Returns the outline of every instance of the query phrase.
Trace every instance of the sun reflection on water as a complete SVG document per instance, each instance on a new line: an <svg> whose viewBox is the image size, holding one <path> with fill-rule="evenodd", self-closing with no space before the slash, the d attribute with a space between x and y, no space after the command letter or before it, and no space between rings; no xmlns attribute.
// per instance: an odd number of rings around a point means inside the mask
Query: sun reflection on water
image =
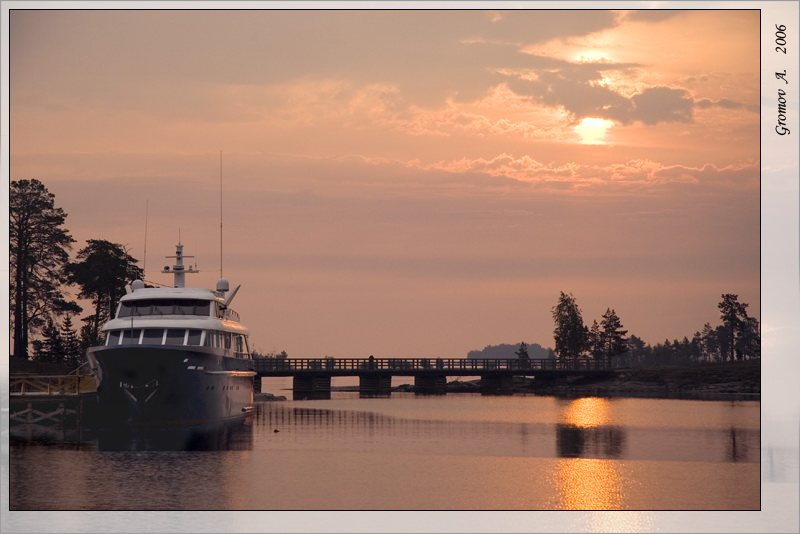
<svg viewBox="0 0 800 534"><path fill-rule="evenodd" d="M567 406L561 415L561 423L581 428L587 428L599 426L610 423L609 411L610 409L609 400L597 397L587 397L574 400Z"/></svg>
<svg viewBox="0 0 800 534"><path fill-rule="evenodd" d="M581 457L585 447L581 446L573 451L562 450L562 456L574 456L559 460L556 470L557 487L560 498L560 508L567 510L619 510L624 502L622 492L622 481L618 461L610 459L587 458ZM610 423L610 408L608 399L593 397L575 399L568 404L560 415L560 426L565 439L575 432L581 433L580 438L588 431L596 432ZM579 439L581 445L585 440ZM575 454L565 454L571 451Z"/></svg>
<svg viewBox="0 0 800 534"><path fill-rule="evenodd" d="M557 486L561 499L560 508L566 510L609 510L620 509L623 501L620 488L621 484L621 479L615 460L581 458L560 459L557 468Z"/></svg>

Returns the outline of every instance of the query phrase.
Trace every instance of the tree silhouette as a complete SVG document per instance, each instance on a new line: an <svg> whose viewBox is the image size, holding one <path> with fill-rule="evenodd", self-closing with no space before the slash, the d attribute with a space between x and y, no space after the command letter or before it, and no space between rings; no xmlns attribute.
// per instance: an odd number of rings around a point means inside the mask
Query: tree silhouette
<svg viewBox="0 0 800 534"><path fill-rule="evenodd" d="M71 282L82 288L78 297L91 300L95 309L94 314L83 319L86 324L83 330L84 342L92 346L98 341L100 325L114 316L119 299L125 294L125 285L143 276L142 269L136 266L137 260L130 256L122 245L103 240L88 240L86 247L79 251L77 262L70 264L68 269Z"/></svg>
<svg viewBox="0 0 800 534"><path fill-rule="evenodd" d="M740 360L747 356L760 356L760 338L758 320L748 317L746 310L749 304L739 302L736 294L722 294L722 300L718 306L727 338L725 342L725 359L732 361L736 359Z"/></svg>
<svg viewBox="0 0 800 534"><path fill-rule="evenodd" d="M606 313L602 316L603 318L601 324L602 328L601 335L601 343L604 357L609 359L625 352L628 350L626 335L628 331L623 329L619 318L613 309L607 309Z"/></svg>
<svg viewBox="0 0 800 534"><path fill-rule="evenodd" d="M39 180L11 181L9 192L9 212L10 298L13 311L13 355L24 358L28 357L30 335L55 322L54 318L64 313L78 313L82 309L73 301L67 300L62 289L67 282L65 269L69 262L69 251L74 240L63 226L67 216L63 209L55 207L54 196Z"/></svg>
<svg viewBox="0 0 800 534"><path fill-rule="evenodd" d="M589 333L583 322L580 310L572 294L567 295L562 290L557 305L553 307L552 312L555 323L554 337L555 341L555 352L559 358L576 358L582 355L588 347Z"/></svg>

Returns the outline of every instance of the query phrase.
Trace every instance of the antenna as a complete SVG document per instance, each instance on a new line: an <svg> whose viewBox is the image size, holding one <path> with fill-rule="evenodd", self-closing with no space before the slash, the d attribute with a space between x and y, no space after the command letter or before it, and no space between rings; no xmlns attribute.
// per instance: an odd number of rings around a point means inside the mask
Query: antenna
<svg viewBox="0 0 800 534"><path fill-rule="evenodd" d="M222 196L223 192L222 183L222 150L220 150L220 169L219 173L220 177L220 278L223 278L223 209Z"/></svg>
<svg viewBox="0 0 800 534"><path fill-rule="evenodd" d="M149 211L149 198L146 201L146 215L145 222L144 245L144 253L142 275L142 279L145 279L146 268L147 246L148 221Z"/></svg>

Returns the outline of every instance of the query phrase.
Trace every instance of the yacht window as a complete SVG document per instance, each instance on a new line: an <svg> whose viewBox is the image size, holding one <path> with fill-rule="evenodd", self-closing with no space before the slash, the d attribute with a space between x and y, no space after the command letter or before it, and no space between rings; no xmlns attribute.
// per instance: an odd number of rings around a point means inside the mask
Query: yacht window
<svg viewBox="0 0 800 534"><path fill-rule="evenodd" d="M237 353L243 353L244 351L244 337L240 335L234 337L236 337L236 349L235 349Z"/></svg>
<svg viewBox="0 0 800 534"><path fill-rule="evenodd" d="M159 345L163 343L163 339L164 329L144 329L143 344L157 344Z"/></svg>
<svg viewBox="0 0 800 534"><path fill-rule="evenodd" d="M220 333L221 338L221 342L220 346L225 347L223 348L230 349L231 347L231 334L226 332L221 332L223 333Z"/></svg>
<svg viewBox="0 0 800 534"><path fill-rule="evenodd" d="M151 301L136 301L135 304L135 308L134 315L151 315L152 313L151 309L152 303Z"/></svg>
<svg viewBox="0 0 800 534"><path fill-rule="evenodd" d="M192 329L188 331L188 339L187 344L190 345L197 346L201 344L201 340L202 330L196 330Z"/></svg>
<svg viewBox="0 0 800 534"><path fill-rule="evenodd" d="M108 335L106 345L118 345L120 341L120 336L121 332L119 331L113 331L108 333Z"/></svg>
<svg viewBox="0 0 800 534"><path fill-rule="evenodd" d="M154 313L162 315L169 315L173 314L174 305L173 301L163 300L157 300L153 302Z"/></svg>
<svg viewBox="0 0 800 534"><path fill-rule="evenodd" d="M121 303L117 317L121 318L126 317L133 315L133 308L131 303Z"/></svg>
<svg viewBox="0 0 800 534"><path fill-rule="evenodd" d="M130 330L125 330L122 332L123 336L121 344L125 345L132 344L139 344L141 333L141 329L134 329Z"/></svg>
<svg viewBox="0 0 800 534"><path fill-rule="evenodd" d="M168 329L166 337L166 345L183 345L185 340L185 330L181 329Z"/></svg>

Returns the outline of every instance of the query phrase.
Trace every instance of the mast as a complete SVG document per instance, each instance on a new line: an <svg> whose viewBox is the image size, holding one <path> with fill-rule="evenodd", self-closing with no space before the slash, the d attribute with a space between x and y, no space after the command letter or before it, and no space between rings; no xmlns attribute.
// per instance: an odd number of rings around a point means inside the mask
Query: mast
<svg viewBox="0 0 800 534"><path fill-rule="evenodd" d="M149 198L146 202L146 214L145 221L144 244L144 253L142 273L142 279L144 280L146 276L146 270L147 248L148 221L149 211Z"/></svg>
<svg viewBox="0 0 800 534"><path fill-rule="evenodd" d="M175 258L176 262L171 271L169 266L165 266L162 273L167 274L172 273L174 276L174 280L173 287L177 288L181 288L185 287L185 274L190 273L198 273L199 271L195 269L190 265L187 270L184 266L183 261L184 258L194 258L194 256L183 256L183 245L179 243L176 246L176 256L166 256L166 258Z"/></svg>
<svg viewBox="0 0 800 534"><path fill-rule="evenodd" d="M220 150L220 169L219 173L220 177L220 186L219 190L220 198L220 278L223 278L223 218L222 220L223 213L223 209L222 196L223 192L222 181L222 150Z"/></svg>

